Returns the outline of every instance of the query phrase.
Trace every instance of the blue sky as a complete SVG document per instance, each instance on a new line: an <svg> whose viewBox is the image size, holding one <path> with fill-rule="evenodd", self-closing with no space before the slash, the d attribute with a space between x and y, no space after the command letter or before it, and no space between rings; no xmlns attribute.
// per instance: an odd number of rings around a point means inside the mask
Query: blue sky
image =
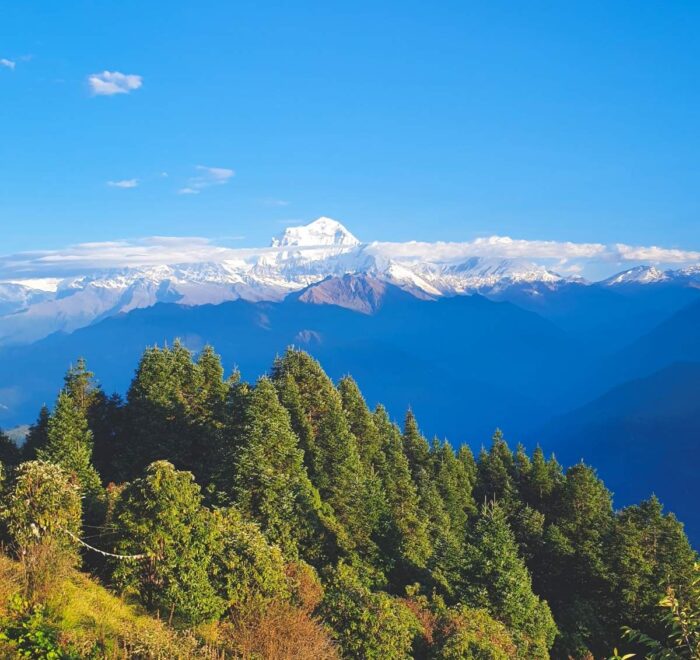
<svg viewBox="0 0 700 660"><path fill-rule="evenodd" d="M688 2L360 2L119 2L79 1L53 3L7 0L0 11L0 222L4 231L1 253L152 235L197 235L230 245L264 245L285 226L325 215L337 218L364 240L468 240L492 234L526 239L654 245L700 250L700 4ZM97 78L107 70L135 78ZM103 94L115 85L130 88L127 93Z"/></svg>

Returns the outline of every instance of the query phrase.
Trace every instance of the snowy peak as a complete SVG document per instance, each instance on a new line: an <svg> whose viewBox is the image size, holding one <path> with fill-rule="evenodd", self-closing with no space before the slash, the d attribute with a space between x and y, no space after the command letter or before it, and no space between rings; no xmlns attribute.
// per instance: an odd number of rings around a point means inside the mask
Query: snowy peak
<svg viewBox="0 0 700 660"><path fill-rule="evenodd" d="M287 228L280 236L272 239L272 247L353 247L360 245L360 241L339 222L327 217L321 217L306 225Z"/></svg>
<svg viewBox="0 0 700 660"><path fill-rule="evenodd" d="M667 280L669 277L667 273L653 266L640 265L617 274L603 282L606 286L612 286L628 284L646 284L659 282Z"/></svg>

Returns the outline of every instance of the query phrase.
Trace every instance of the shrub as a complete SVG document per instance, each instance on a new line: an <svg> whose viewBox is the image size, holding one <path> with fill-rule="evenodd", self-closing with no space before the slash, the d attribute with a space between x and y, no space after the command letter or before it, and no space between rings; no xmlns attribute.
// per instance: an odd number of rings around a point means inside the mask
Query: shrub
<svg viewBox="0 0 700 660"><path fill-rule="evenodd" d="M65 576L67 570L79 562L75 538L80 529L81 507L79 486L58 466L40 461L22 463L17 469L2 510L12 547L23 569L25 595L34 603L45 600L53 585Z"/></svg>

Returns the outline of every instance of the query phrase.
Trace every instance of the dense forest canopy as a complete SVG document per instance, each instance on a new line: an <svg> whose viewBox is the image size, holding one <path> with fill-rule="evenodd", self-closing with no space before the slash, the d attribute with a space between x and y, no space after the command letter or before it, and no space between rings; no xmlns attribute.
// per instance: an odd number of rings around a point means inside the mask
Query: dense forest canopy
<svg viewBox="0 0 700 660"><path fill-rule="evenodd" d="M49 597L61 571L81 570L187 639L171 657L468 658L602 658L618 646L641 652L656 639L674 646L671 598L680 608L697 601L696 556L678 520L654 497L619 511L593 468L580 462L566 469L539 449L511 448L498 430L476 457L467 445L454 449L446 440L426 439L410 409L399 427L382 406L370 410L352 377L333 383L314 358L290 348L256 384L243 382L236 372L226 377L219 357L209 346L195 356L178 342L171 347L147 349L143 355L125 399L104 393L82 359L69 370L52 411L43 407L22 449L0 436L0 538L22 577L16 589L0 593L14 604L0 607L7 649L34 648L37 629L58 655L29 657L158 657L142 640L126 640L115 650L103 635L86 651L62 633ZM699 657L677 648L670 657Z"/></svg>

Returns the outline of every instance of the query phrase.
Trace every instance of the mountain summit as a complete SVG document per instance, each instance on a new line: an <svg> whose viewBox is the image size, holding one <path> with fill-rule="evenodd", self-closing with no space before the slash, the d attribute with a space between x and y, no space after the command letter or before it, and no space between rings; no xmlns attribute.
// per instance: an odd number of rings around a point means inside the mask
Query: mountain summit
<svg viewBox="0 0 700 660"><path fill-rule="evenodd" d="M352 247L360 245L360 241L345 227L339 222L327 217L321 217L308 224L301 226L289 227L278 237L272 239L272 247L319 247L323 246L344 247Z"/></svg>

